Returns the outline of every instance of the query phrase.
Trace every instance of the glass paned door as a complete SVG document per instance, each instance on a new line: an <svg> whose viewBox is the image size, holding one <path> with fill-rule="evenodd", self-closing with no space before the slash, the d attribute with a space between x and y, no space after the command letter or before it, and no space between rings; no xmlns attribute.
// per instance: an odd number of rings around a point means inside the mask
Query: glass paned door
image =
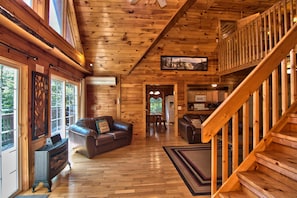
<svg viewBox="0 0 297 198"><path fill-rule="evenodd" d="M1 124L1 162L0 160L1 168L1 197L6 198L10 196L17 191L19 187L18 182L18 129L17 125L18 121L17 119L18 117L17 107L18 101L18 70L4 65L0 64L0 96L1 110L0 108Z"/></svg>

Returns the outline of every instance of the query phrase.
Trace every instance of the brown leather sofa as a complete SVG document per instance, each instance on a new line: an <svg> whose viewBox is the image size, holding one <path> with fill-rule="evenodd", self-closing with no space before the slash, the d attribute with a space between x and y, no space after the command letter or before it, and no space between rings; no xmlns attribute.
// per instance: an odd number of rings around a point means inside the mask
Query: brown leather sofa
<svg viewBox="0 0 297 198"><path fill-rule="evenodd" d="M132 138L133 128L133 124L114 120L111 116L100 116L102 117L90 118L83 118L77 121L76 124L70 126L69 131L69 137L70 143L77 152L82 154L89 158L93 158L96 155L102 153L124 146L131 144ZM109 131L102 133L98 132L98 121L102 120L107 121L109 129Z"/></svg>
<svg viewBox="0 0 297 198"><path fill-rule="evenodd" d="M209 115L195 114L185 114L183 117L178 119L178 129L181 137L186 140L189 144L200 143L201 143L201 124L208 116Z"/></svg>

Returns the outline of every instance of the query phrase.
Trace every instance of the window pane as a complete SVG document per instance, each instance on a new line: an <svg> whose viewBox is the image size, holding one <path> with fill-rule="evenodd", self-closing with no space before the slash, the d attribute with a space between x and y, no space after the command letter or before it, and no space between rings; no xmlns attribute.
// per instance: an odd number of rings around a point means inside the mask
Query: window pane
<svg viewBox="0 0 297 198"><path fill-rule="evenodd" d="M1 117L1 129L2 147L2 151L6 150L6 149L14 147L15 145L17 133L17 70L0 64L0 93L1 109L0 113Z"/></svg>
<svg viewBox="0 0 297 198"><path fill-rule="evenodd" d="M62 132L61 131L63 123L59 122L63 117L63 86L64 82L62 81L55 80L51 80L51 131L52 135Z"/></svg>
<svg viewBox="0 0 297 198"><path fill-rule="evenodd" d="M150 100L150 113L153 114L162 114L162 98L158 97L158 98L151 97Z"/></svg>
<svg viewBox="0 0 297 198"><path fill-rule="evenodd" d="M66 83L66 97L65 101L66 105L65 113L66 113L65 119L66 127L66 134L68 137L68 127L76 122L78 113L77 96L78 98L77 91L77 86L69 83Z"/></svg>
<svg viewBox="0 0 297 198"><path fill-rule="evenodd" d="M32 0L23 0L28 6L32 8Z"/></svg>
<svg viewBox="0 0 297 198"><path fill-rule="evenodd" d="M73 46L75 49L75 45L73 37L73 32L72 34L70 23L68 17L66 19L66 34L65 38L67 42Z"/></svg>
<svg viewBox="0 0 297 198"><path fill-rule="evenodd" d="M50 0L49 18L49 25L58 33L63 36L63 2L65 1L61 0Z"/></svg>

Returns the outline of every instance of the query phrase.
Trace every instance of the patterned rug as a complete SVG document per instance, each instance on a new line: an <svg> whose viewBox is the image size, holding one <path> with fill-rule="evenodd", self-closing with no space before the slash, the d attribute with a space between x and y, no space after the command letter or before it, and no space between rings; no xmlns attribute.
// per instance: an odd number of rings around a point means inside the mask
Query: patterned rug
<svg viewBox="0 0 297 198"><path fill-rule="evenodd" d="M17 196L15 197L17 198L48 198L49 195L19 195Z"/></svg>
<svg viewBox="0 0 297 198"><path fill-rule="evenodd" d="M193 195L211 195L211 144L195 144L195 145L183 146L165 146L163 147L169 157L192 194ZM221 184L221 169L218 170L218 186L222 185ZM218 156L218 161L221 161L221 156Z"/></svg>

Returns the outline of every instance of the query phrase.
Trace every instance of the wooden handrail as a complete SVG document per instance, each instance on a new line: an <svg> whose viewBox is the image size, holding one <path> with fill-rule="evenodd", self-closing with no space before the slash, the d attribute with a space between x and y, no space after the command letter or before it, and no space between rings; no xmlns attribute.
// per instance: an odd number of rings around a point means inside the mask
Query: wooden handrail
<svg viewBox="0 0 297 198"><path fill-rule="evenodd" d="M232 116L248 99L255 90L263 83L279 64L289 53L292 48L296 45L297 41L297 24L295 24L272 50L260 63L229 96L202 124L202 142L206 143L210 141L212 137L216 135L218 132L224 125Z"/></svg>

